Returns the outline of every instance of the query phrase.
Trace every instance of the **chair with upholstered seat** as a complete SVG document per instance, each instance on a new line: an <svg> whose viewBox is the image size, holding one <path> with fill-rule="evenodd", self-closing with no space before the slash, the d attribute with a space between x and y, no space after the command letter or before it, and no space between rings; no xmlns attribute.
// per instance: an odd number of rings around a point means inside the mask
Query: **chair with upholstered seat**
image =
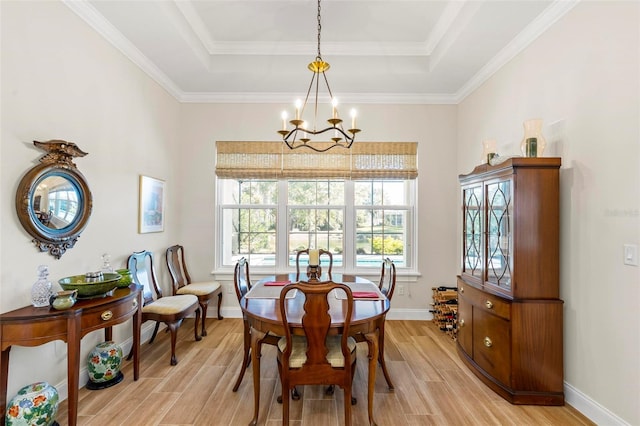
<svg viewBox="0 0 640 426"><path fill-rule="evenodd" d="M223 319L220 312L222 299L222 288L220 283L214 281L200 282L192 282L186 266L183 246L179 245L173 245L166 250L166 261L173 283L173 295L191 294L197 296L202 313L202 325L201 336L207 336L205 321L207 317L207 309L210 300L217 296L218 300L217 305L217 316L218 320Z"/></svg>
<svg viewBox="0 0 640 426"><path fill-rule="evenodd" d="M353 308L353 296L350 288L345 285L329 281L317 283L303 282L287 285L281 292L279 303L285 334L278 343L277 359L281 382L283 410L283 425L289 425L289 404L288 391L297 385L337 385L344 389L344 403L345 425L351 425L352 383L356 365L356 341L348 336ZM335 298L332 292L335 288L347 293L344 305L344 326L342 335L329 335L332 321L329 298ZM305 298L301 328L294 328L289 321L286 294L294 290L302 292Z"/></svg>
<svg viewBox="0 0 640 426"><path fill-rule="evenodd" d="M333 256L330 251L322 249L318 249L320 264L323 256L328 257L328 264L326 272L326 275L330 280L332 276ZM297 281L301 280L300 273L300 259L302 255L309 255L309 249L305 249L297 251L296 256L296 279Z"/></svg>
<svg viewBox="0 0 640 426"><path fill-rule="evenodd" d="M244 256L236 264L234 271L234 286L239 303L252 287L249 270L249 263ZM243 360L239 374L233 388L233 392L237 391L243 379L245 373L251 361L250 353L251 349L251 341L250 326L243 312ZM262 338L261 343L276 346L281 336L277 336L272 334L268 334ZM292 399L299 400L300 396L295 389L292 392Z"/></svg>
<svg viewBox="0 0 640 426"><path fill-rule="evenodd" d="M191 295L163 296L162 291L158 285L155 272L152 253L148 251L139 251L129 256L127 263L133 279L136 284L143 286L143 293L142 322L149 320L157 321L149 344L153 343L158 331L161 322L166 324L171 336L171 365L177 365L175 350L178 329L185 318L190 315L195 314L194 332L195 340L198 341L202 339L198 334L198 324L200 317L200 310L197 296Z"/></svg>

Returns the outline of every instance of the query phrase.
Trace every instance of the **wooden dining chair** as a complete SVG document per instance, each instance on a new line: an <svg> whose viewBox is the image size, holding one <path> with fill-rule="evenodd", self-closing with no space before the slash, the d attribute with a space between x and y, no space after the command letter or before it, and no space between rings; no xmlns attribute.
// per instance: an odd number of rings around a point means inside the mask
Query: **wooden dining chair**
<svg viewBox="0 0 640 426"><path fill-rule="evenodd" d="M353 296L350 288L346 285L328 281L319 283L301 282L285 286L281 292L279 303L285 334L279 341L277 359L281 382L283 411L283 425L289 425L289 392L295 385L337 385L344 389L344 404L345 426L351 425L351 405L355 402L352 398L352 383L356 365L356 341L349 335L349 331L353 309ZM339 288L347 294L344 306L344 319L343 335L330 335L332 319L329 310L329 298L336 298L331 291ZM305 298L302 328L294 328L288 319L286 294L294 290L302 292Z"/></svg>
<svg viewBox="0 0 640 426"><path fill-rule="evenodd" d="M333 256L331 252L323 249L318 249L319 253L320 263L323 256L328 257L329 261L328 266L326 273L329 280L330 280L332 276ZM296 254L296 279L297 281L301 280L300 273L300 257L305 254L308 256L309 254L309 249L302 250L298 250Z"/></svg>
<svg viewBox="0 0 640 426"><path fill-rule="evenodd" d="M162 291L158 285L155 272L152 253L148 251L139 251L129 256L127 263L133 279L136 284L143 286L143 296L142 319L143 323L148 320L157 321L149 344L153 343L158 331L160 323L165 323L171 335L171 365L177 365L175 350L178 329L185 317L195 313L194 334L196 342L202 339L198 334L198 323L200 319L200 310L197 296L190 295L163 296ZM128 359L132 356L129 354Z"/></svg>
<svg viewBox="0 0 640 426"><path fill-rule="evenodd" d="M391 301L395 289L396 281L396 270L394 262L391 259L387 257L382 263L380 280L378 286L381 292ZM389 390L394 390L394 386L392 382L386 366L384 355L384 320L380 326L380 335L378 348L379 352L378 357L378 361L382 369L383 374L387 383ZM355 340L359 343L367 341L362 333L354 335Z"/></svg>
<svg viewBox="0 0 640 426"><path fill-rule="evenodd" d="M166 261L173 284L173 295L178 295L191 294L197 296L202 313L202 325L201 336L207 336L205 321L207 317L207 310L210 300L217 296L218 300L217 305L217 316L218 320L224 319L221 315L222 289L220 283L214 281L202 282L192 282L186 266L185 260L184 247L180 245L173 245L166 250Z"/></svg>
<svg viewBox="0 0 640 426"><path fill-rule="evenodd" d="M249 263L244 256L236 264L234 270L234 288L239 302L252 287L249 269ZM243 312L243 360L239 374L233 388L233 392L237 391L243 379L245 373L251 361L250 352L251 354L251 337L250 326L245 314ZM281 337L270 333L267 333L260 343L276 346ZM299 400L300 396L295 387L292 392L292 400Z"/></svg>

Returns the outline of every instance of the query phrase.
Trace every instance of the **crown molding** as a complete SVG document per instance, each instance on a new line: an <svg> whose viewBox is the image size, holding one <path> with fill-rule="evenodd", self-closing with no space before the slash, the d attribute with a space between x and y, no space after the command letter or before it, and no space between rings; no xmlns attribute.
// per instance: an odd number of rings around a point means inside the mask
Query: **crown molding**
<svg viewBox="0 0 640 426"><path fill-rule="evenodd" d="M464 85L460 90L453 94L427 93L361 93L341 94L342 100L364 104L458 104L478 88L495 73L580 2L580 0L554 0L552 4ZM270 93L248 92L242 93L214 92L208 93L184 92L165 74L116 29L86 0L61 0L64 4L81 18L98 33L147 74L179 102L191 103L288 103L296 96L290 93ZM434 40L421 43L327 43L326 47L335 55L368 55L393 54L399 56L428 56L433 46ZM211 49L216 54L308 54L316 47L314 43L213 43L205 43L199 31L194 31L206 49ZM461 11L457 9L451 9L447 22L443 22L443 31L447 31L448 26ZM192 11L178 5L180 10L193 29L193 21L189 17Z"/></svg>
<svg viewBox="0 0 640 426"><path fill-rule="evenodd" d="M503 49L495 56L471 78L467 82L455 95L456 103L460 103L468 96L477 89L500 69L526 48L542 34L580 2L582 0L556 0L548 7L524 29Z"/></svg>
<svg viewBox="0 0 640 426"><path fill-rule="evenodd" d="M147 74L177 100L183 92L175 83L154 64L111 24L91 5L85 0L61 0L64 4L81 18L99 34L116 48L143 71Z"/></svg>
<svg viewBox="0 0 640 426"><path fill-rule="evenodd" d="M192 92L184 93L177 100L182 103L246 103L250 104L273 103L290 103L300 94L290 93L237 92L202 92L198 93ZM341 103L376 104L456 104L456 96L447 94L419 94L397 93L341 93L340 96Z"/></svg>

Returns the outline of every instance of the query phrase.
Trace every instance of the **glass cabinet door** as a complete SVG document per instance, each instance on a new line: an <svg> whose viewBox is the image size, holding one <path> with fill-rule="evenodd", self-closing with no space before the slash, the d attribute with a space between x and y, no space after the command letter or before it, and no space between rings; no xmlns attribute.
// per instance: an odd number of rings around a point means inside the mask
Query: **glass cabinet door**
<svg viewBox="0 0 640 426"><path fill-rule="evenodd" d="M482 210L483 206L483 195L482 184L475 186L470 186L463 189L463 255L462 273L476 278L482 280L483 269L482 231L483 219L483 214Z"/></svg>
<svg viewBox="0 0 640 426"><path fill-rule="evenodd" d="M507 292L511 291L511 278L513 266L512 249L513 245L512 224L513 213L512 196L512 180L503 180L486 184L487 222L487 269L486 284L491 284Z"/></svg>

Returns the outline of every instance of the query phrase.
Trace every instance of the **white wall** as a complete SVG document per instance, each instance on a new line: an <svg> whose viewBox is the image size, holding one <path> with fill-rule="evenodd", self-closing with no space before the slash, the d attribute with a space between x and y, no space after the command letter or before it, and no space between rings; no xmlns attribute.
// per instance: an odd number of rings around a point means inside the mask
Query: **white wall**
<svg viewBox="0 0 640 426"><path fill-rule="evenodd" d="M60 2L2 2L1 7L1 91L2 119L0 160L0 313L30 304L30 288L37 278L36 269L39 264L49 265L52 280L99 269L102 253L111 253L113 266L123 267L127 256L134 250L151 249L163 266L164 249L176 240L177 206L169 204L165 233L137 234L138 190L138 174L144 174L167 180L169 201L177 194L173 165L177 146L178 103ZM45 253L38 252L19 222L15 210L15 193L20 178L45 153L33 146L32 140L44 141L58 138L74 142L89 155L76 159L77 166L87 179L93 194L94 205L92 217L75 247L57 260ZM21 386L42 379L56 385L66 380L66 344L58 341L35 348L14 347L11 351L8 394L13 396ZM94 332L83 339L83 358L102 336L102 332ZM114 336L120 341L131 335L129 324L116 327ZM162 276L163 284L169 287L168 277Z"/></svg>
<svg viewBox="0 0 640 426"><path fill-rule="evenodd" d="M519 154L519 143L523 135L522 122L530 118L543 118L545 123L544 134L550 144L545 155L562 156L561 183L561 296L564 300L565 380L581 397L595 401L616 415L592 418L605 425L617 420L640 425L640 315L640 268L623 265L623 243L640 244L640 127L639 2L584 2L575 7L572 11L459 105L458 173L469 173L481 155L481 140L486 137L497 139L501 156ZM580 401L568 401L580 408Z"/></svg>
<svg viewBox="0 0 640 426"><path fill-rule="evenodd" d="M418 199L418 269L421 275L416 282L399 276L398 283L405 285L406 295L395 294L391 309L421 310L423 319L431 301L431 287L438 285L454 285L458 262L456 256L455 217L450 214L458 209L458 185L454 167L456 159L456 106L424 106L408 105L396 106L358 105L358 125L365 130L358 135L358 141L418 141L419 192ZM290 105L233 104L229 105L199 104L182 104L180 139L185 149L181 149L180 170L182 193L181 204L185 206L179 226L181 238L186 250L193 247L198 250L189 249L188 260L190 273L203 280L212 269L217 237L214 227L214 196L215 140L278 140L279 112ZM223 301L224 307L234 307L238 305L235 295L226 293Z"/></svg>

